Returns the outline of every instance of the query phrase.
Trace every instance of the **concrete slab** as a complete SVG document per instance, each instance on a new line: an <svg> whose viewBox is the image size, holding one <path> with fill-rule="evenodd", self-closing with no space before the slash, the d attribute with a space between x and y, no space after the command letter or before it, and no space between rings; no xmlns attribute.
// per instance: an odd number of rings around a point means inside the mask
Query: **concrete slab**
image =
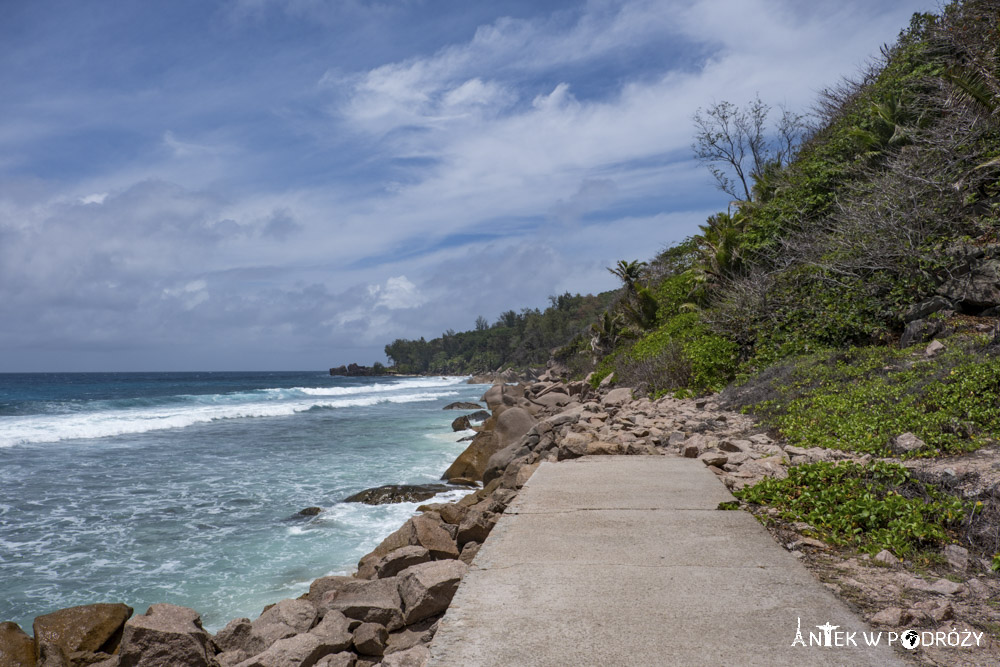
<svg viewBox="0 0 1000 667"><path fill-rule="evenodd" d="M887 646L867 647L861 633L871 630L813 577L795 558L778 546L752 516L742 512L716 510L717 504L732 497L700 461L663 457L587 457L575 461L541 465L484 544L446 614L431 647L431 666L669 665L905 665ZM839 636L846 647L810 645L810 631L819 641L824 623L838 626L837 632L855 632L852 647L846 635ZM794 645L799 622L806 646Z"/></svg>

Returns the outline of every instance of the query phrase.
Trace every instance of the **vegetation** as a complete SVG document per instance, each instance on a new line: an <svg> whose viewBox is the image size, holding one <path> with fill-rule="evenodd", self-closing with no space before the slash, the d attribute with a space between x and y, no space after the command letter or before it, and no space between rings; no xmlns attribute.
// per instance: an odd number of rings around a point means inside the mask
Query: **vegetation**
<svg viewBox="0 0 1000 667"><path fill-rule="evenodd" d="M398 339L385 347L385 354L393 362L397 373L468 374L488 372L507 367L522 368L546 363L553 349L566 343L575 336L582 336L590 325L607 307L614 296L611 292L597 296L566 295L550 297L550 306L543 311L536 309L524 309L520 313L510 310L503 313L491 326L484 317L478 316L475 330L457 333L451 330L430 341Z"/></svg>
<svg viewBox="0 0 1000 667"><path fill-rule="evenodd" d="M808 523L817 537L831 544L852 546L873 555L886 548L899 557L906 557L922 549L950 541L949 531L958 527L969 512L975 512L976 506L948 495L931 484L920 482L903 466L880 462L864 465L851 462L822 462L791 467L787 479L770 478L735 494L748 503L769 505L778 509L783 520Z"/></svg>

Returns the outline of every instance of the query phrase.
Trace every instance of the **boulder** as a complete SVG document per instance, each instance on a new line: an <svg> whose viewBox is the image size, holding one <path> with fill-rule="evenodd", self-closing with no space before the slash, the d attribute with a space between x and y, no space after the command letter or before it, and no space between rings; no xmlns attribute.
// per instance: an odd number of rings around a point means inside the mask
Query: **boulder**
<svg viewBox="0 0 1000 667"><path fill-rule="evenodd" d="M243 658L234 662L239 662L267 649L262 638L253 633L253 627L249 618L238 618L231 621L215 635L214 642L220 651L245 654Z"/></svg>
<svg viewBox="0 0 1000 667"><path fill-rule="evenodd" d="M911 305L905 312L903 317L904 321L909 322L914 320L923 319L932 314L944 310L950 310L954 308L954 304L943 296L935 295L929 299L916 304Z"/></svg>
<svg viewBox="0 0 1000 667"><path fill-rule="evenodd" d="M60 646L52 642L43 640L36 645L37 658L36 667L71 667L70 660L65 650Z"/></svg>
<svg viewBox="0 0 1000 667"><path fill-rule="evenodd" d="M625 387L611 390L606 394L602 400L603 406L616 407L624 405L628 403L632 400L632 389Z"/></svg>
<svg viewBox="0 0 1000 667"><path fill-rule="evenodd" d="M440 493L452 490L450 486L442 484L399 485L391 484L364 490L345 498L342 502L358 502L370 505L376 505L407 502L422 502Z"/></svg>
<svg viewBox="0 0 1000 667"><path fill-rule="evenodd" d="M316 516L322 512L322 508L317 506L312 506L300 510L297 514L301 516Z"/></svg>
<svg viewBox="0 0 1000 667"><path fill-rule="evenodd" d="M0 666L5 667L35 667L36 661L35 643L31 636L27 635L15 622L2 622L0 626Z"/></svg>
<svg viewBox="0 0 1000 667"><path fill-rule="evenodd" d="M366 579L376 576L375 564L378 560L395 550L407 546L421 546L427 549L433 558L458 558L458 548L450 534L443 528L441 522L425 515L410 518L396 531L388 536L375 550L363 557L359 563L358 575Z"/></svg>
<svg viewBox="0 0 1000 667"><path fill-rule="evenodd" d="M497 419L495 430L501 448L512 444L524 435L535 425L536 421L534 417L524 409L515 407L504 411Z"/></svg>
<svg viewBox="0 0 1000 667"><path fill-rule="evenodd" d="M890 607L875 614L871 619L872 624L893 627L898 627L909 623L913 618L909 612L896 607Z"/></svg>
<svg viewBox="0 0 1000 667"><path fill-rule="evenodd" d="M123 626L133 612L132 607L119 603L102 603L66 608L35 618L33 624L33 631L37 643L50 642L61 647L68 654L80 651L113 653L120 643Z"/></svg>
<svg viewBox="0 0 1000 667"><path fill-rule="evenodd" d="M383 624L390 632L403 626L402 602L398 590L398 577L387 578L370 580L359 579L324 594L320 602L320 611L325 614L331 611L339 611L347 617L355 620Z"/></svg>
<svg viewBox="0 0 1000 667"><path fill-rule="evenodd" d="M309 633L320 637L339 651L347 650L352 642L351 621L341 612L334 610L330 610L324 616L321 622L309 631Z"/></svg>
<svg viewBox="0 0 1000 667"><path fill-rule="evenodd" d="M390 634L385 653L390 654L406 650L420 644L429 644L437 630L440 622L440 617L432 617L407 626L403 629Z"/></svg>
<svg viewBox="0 0 1000 667"><path fill-rule="evenodd" d="M393 551L379 559L375 564L375 570L378 578L392 577L408 567L433 560L431 554L424 546L410 545Z"/></svg>
<svg viewBox="0 0 1000 667"><path fill-rule="evenodd" d="M484 542L486 538L492 530L497 520L496 515L489 512L479 511L472 508L466 515L459 527L457 535L457 544L464 545L469 542Z"/></svg>
<svg viewBox="0 0 1000 667"><path fill-rule="evenodd" d="M955 544L949 544L944 547L943 554L949 565L954 570L963 572L968 568L969 551L963 547Z"/></svg>
<svg viewBox="0 0 1000 667"><path fill-rule="evenodd" d="M252 624L252 636L263 644L262 651L278 641L308 631L315 623L318 617L318 610L313 602L302 599L285 599L271 606L265 611Z"/></svg>
<svg viewBox="0 0 1000 667"><path fill-rule="evenodd" d="M426 646L418 645L406 650L393 653L385 657L381 663L381 667L425 667L429 662L431 655L430 651Z"/></svg>
<svg viewBox="0 0 1000 667"><path fill-rule="evenodd" d="M238 664L237 667L313 667L324 657L341 651L333 644L322 637L309 633L293 636L277 641L264 652Z"/></svg>
<svg viewBox="0 0 1000 667"><path fill-rule="evenodd" d="M924 442L912 433L908 432L895 437L891 440L890 445L892 451L898 454L903 454L916 451L926 446Z"/></svg>
<svg viewBox="0 0 1000 667"><path fill-rule="evenodd" d="M459 560L464 563L471 566L474 559L478 553L481 547L480 543L473 541L471 541L464 544Z"/></svg>
<svg viewBox="0 0 1000 667"><path fill-rule="evenodd" d="M461 480L480 481L486 469L489 460L492 455L504 447L502 441L494 430L484 426L484 430L476 434L469 446L461 453L443 474L443 479L454 482Z"/></svg>
<svg viewBox="0 0 1000 667"><path fill-rule="evenodd" d="M194 610L169 604L158 603L150 606L145 615L132 617L125 624L120 650L120 667L174 667L181 664L187 667L215 667L214 646L211 638L202 626L199 614Z"/></svg>
<svg viewBox="0 0 1000 667"><path fill-rule="evenodd" d="M945 330L945 326L942 322L922 319L918 319L908 323L905 328L900 340L899 344L901 348L907 347L927 341Z"/></svg>
<svg viewBox="0 0 1000 667"><path fill-rule="evenodd" d="M453 431L456 432L466 430L470 428L471 424L468 416L464 415L457 418L452 422L451 426Z"/></svg>
<svg viewBox="0 0 1000 667"><path fill-rule="evenodd" d="M314 580L311 584L306 598L316 603L322 596L326 592L338 588L345 583L355 581L356 577L335 575L331 575Z"/></svg>
<svg viewBox="0 0 1000 667"><path fill-rule="evenodd" d="M360 655L378 656L382 656L385 650L388 640L388 633L385 627L380 624L374 623L363 623L354 630L353 637L353 643L356 650Z"/></svg>
<svg viewBox="0 0 1000 667"><path fill-rule="evenodd" d="M454 402L445 406L442 410L481 410L482 408L481 404L470 402Z"/></svg>
<svg viewBox="0 0 1000 667"><path fill-rule="evenodd" d="M410 624L423 620L444 611L449 605L462 578L468 570L468 565L456 560L425 563L409 568L399 575L399 593L403 603L405 624Z"/></svg>
<svg viewBox="0 0 1000 667"><path fill-rule="evenodd" d="M564 406L571 402L571 398L568 394L562 393L550 392L532 399L534 403L550 410Z"/></svg>
<svg viewBox="0 0 1000 667"><path fill-rule="evenodd" d="M939 287L936 293L966 310L982 310L1000 305L1000 260L994 259L981 259L972 261L967 273L953 277Z"/></svg>
<svg viewBox="0 0 1000 667"><path fill-rule="evenodd" d="M530 450L522 439L507 446L493 454L488 461L482 477L483 483L488 483L494 479L501 476L506 468L514 459L527 454Z"/></svg>

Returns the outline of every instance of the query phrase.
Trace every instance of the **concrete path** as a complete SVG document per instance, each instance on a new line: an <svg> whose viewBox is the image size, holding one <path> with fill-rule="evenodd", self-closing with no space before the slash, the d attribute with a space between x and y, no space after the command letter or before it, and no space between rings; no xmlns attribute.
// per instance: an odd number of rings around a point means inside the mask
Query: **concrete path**
<svg viewBox="0 0 1000 667"><path fill-rule="evenodd" d="M431 646L431 666L465 667L488 666L506 667L612 665L904 665L886 645L886 632L877 648L867 646L861 634L872 630L820 583L746 512L717 510L718 503L734 499L700 461L669 457L610 456L542 464L494 528L459 589ZM809 646L811 631L818 641L823 624L839 626L830 639L848 646ZM805 646L794 645L799 619Z"/></svg>

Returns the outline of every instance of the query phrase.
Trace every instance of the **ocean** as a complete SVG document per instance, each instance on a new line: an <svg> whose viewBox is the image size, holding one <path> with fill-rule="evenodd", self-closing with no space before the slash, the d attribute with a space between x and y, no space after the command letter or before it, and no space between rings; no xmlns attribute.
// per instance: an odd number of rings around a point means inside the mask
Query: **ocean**
<svg viewBox="0 0 1000 667"><path fill-rule="evenodd" d="M302 594L315 577L353 572L359 559L415 512L418 502L378 506L339 502L356 491L386 484L435 482L466 445L451 429L451 420L465 412L441 410L450 401L477 401L486 387L466 384L466 378L343 378L317 372L0 374L0 621L17 621L29 634L33 617L68 606L98 602L126 602L141 614L153 602L167 602L198 609L207 628L214 631L240 615L255 618L266 604ZM469 491L454 489L427 502L455 500ZM318 516L302 517L298 511L313 505L325 509Z"/></svg>

